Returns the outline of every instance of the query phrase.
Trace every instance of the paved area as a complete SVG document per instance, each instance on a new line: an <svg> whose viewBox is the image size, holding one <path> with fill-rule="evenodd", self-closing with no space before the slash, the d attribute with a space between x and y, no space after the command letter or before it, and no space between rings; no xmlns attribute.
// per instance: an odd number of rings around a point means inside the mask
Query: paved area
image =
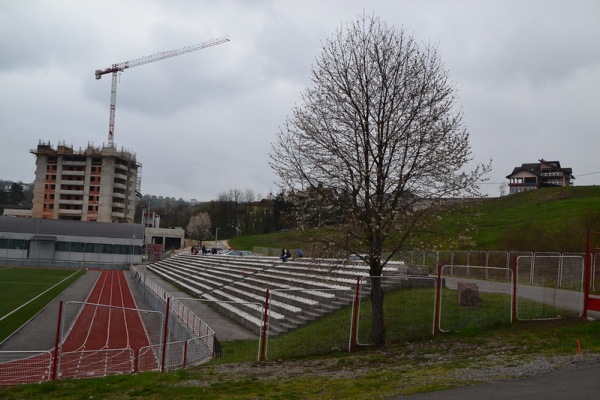
<svg viewBox="0 0 600 400"><path fill-rule="evenodd" d="M203 303L190 297L190 295L182 291L169 283L164 281L150 271L146 271L145 266L136 266L135 268L139 271L142 276L146 273L146 281L151 280L158 284L170 294L173 298L177 298L209 326L214 330L217 337L220 341L224 341L254 339L258 339L258 335L236 323L222 316ZM144 300L144 296L136 284L131 281L130 285L139 308L143 309L148 307ZM131 274L128 273L128 278L131 279Z"/></svg>
<svg viewBox="0 0 600 400"><path fill-rule="evenodd" d="M563 400L567 399L590 400L596 400L600 398L600 363L588 363L574 365L569 368L521 380L513 380L470 386L435 392L400 397L397 399L408 400L499 400L510 399L519 400L523 399L530 400Z"/></svg>

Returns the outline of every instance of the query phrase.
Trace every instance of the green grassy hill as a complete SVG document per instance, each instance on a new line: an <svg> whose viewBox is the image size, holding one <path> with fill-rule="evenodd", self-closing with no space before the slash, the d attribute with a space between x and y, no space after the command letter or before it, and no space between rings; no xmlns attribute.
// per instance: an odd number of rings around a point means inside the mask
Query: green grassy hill
<svg viewBox="0 0 600 400"><path fill-rule="evenodd" d="M548 188L501 197L470 202L466 207L457 208L435 219L435 223L430 225L428 231L415 239L415 243L425 243L425 247L443 249L517 250L540 251L581 252L585 251L585 234L587 229L600 230L600 186L567 187L565 188ZM302 243L306 243L305 234L295 231L288 231L264 235L244 236L230 241L232 247L251 250L255 246L277 248L285 247L290 248L302 247Z"/></svg>
<svg viewBox="0 0 600 400"><path fill-rule="evenodd" d="M574 252L581 252L585 250L585 237L587 229L600 230L600 187L590 186L586 187L549 188L485 200L475 208L477 214L471 217L476 230L473 236L476 248L483 249Z"/></svg>

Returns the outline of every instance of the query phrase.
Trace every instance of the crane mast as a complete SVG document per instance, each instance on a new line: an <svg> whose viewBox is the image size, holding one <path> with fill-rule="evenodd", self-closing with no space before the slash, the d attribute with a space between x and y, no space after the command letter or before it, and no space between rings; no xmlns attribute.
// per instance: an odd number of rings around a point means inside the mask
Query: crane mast
<svg viewBox="0 0 600 400"><path fill-rule="evenodd" d="M116 64L104 69L95 71L95 75L96 79L101 79L102 75L112 73L111 94L110 105L108 141L110 146L114 146L114 129L116 105L117 81L117 73L126 69L169 58L221 44L229 41L229 37L223 37L204 42L174 50L166 51L124 62Z"/></svg>

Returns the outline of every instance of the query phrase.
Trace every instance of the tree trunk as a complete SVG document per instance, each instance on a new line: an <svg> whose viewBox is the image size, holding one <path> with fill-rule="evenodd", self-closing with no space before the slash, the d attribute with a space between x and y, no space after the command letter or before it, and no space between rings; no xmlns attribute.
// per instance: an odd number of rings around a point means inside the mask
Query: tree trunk
<svg viewBox="0 0 600 400"><path fill-rule="evenodd" d="M371 277L371 285L372 321L372 333L374 345L381 348L385 343L385 331L383 307L384 297L384 292L381 283L381 277L377 276L378 277Z"/></svg>

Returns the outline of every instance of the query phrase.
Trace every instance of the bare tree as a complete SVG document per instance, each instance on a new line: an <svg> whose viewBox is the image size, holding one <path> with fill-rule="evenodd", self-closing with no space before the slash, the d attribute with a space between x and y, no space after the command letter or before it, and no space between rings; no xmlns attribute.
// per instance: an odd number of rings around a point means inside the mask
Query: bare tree
<svg viewBox="0 0 600 400"><path fill-rule="evenodd" d="M196 240L198 243L203 239L209 236L211 229L211 220L209 214L205 212L198 213L200 214L192 216L186 228L186 232L191 238Z"/></svg>
<svg viewBox="0 0 600 400"><path fill-rule="evenodd" d="M508 185L506 182L502 182L499 186L499 188L500 196L504 196L507 194L509 186Z"/></svg>
<svg viewBox="0 0 600 400"><path fill-rule="evenodd" d="M345 253L364 254L372 281L372 332L375 344L384 345L383 292L380 279L384 266L399 251L431 211L438 209L445 199L479 196L477 182L489 171L490 165L479 164L467 169L472 159L468 133L462 122L462 114L455 106L455 90L441 61L435 46L420 43L400 30L388 27L378 17L363 15L335 32L324 44L311 73L311 86L302 93L300 105L295 106L272 144L270 164L280 180L279 186L288 192L296 210L304 210L308 200L330 214L335 210L340 218L336 223L337 239L330 237L323 240ZM297 223L302 226L304 214L296 214ZM306 213L314 219L315 211Z"/></svg>

